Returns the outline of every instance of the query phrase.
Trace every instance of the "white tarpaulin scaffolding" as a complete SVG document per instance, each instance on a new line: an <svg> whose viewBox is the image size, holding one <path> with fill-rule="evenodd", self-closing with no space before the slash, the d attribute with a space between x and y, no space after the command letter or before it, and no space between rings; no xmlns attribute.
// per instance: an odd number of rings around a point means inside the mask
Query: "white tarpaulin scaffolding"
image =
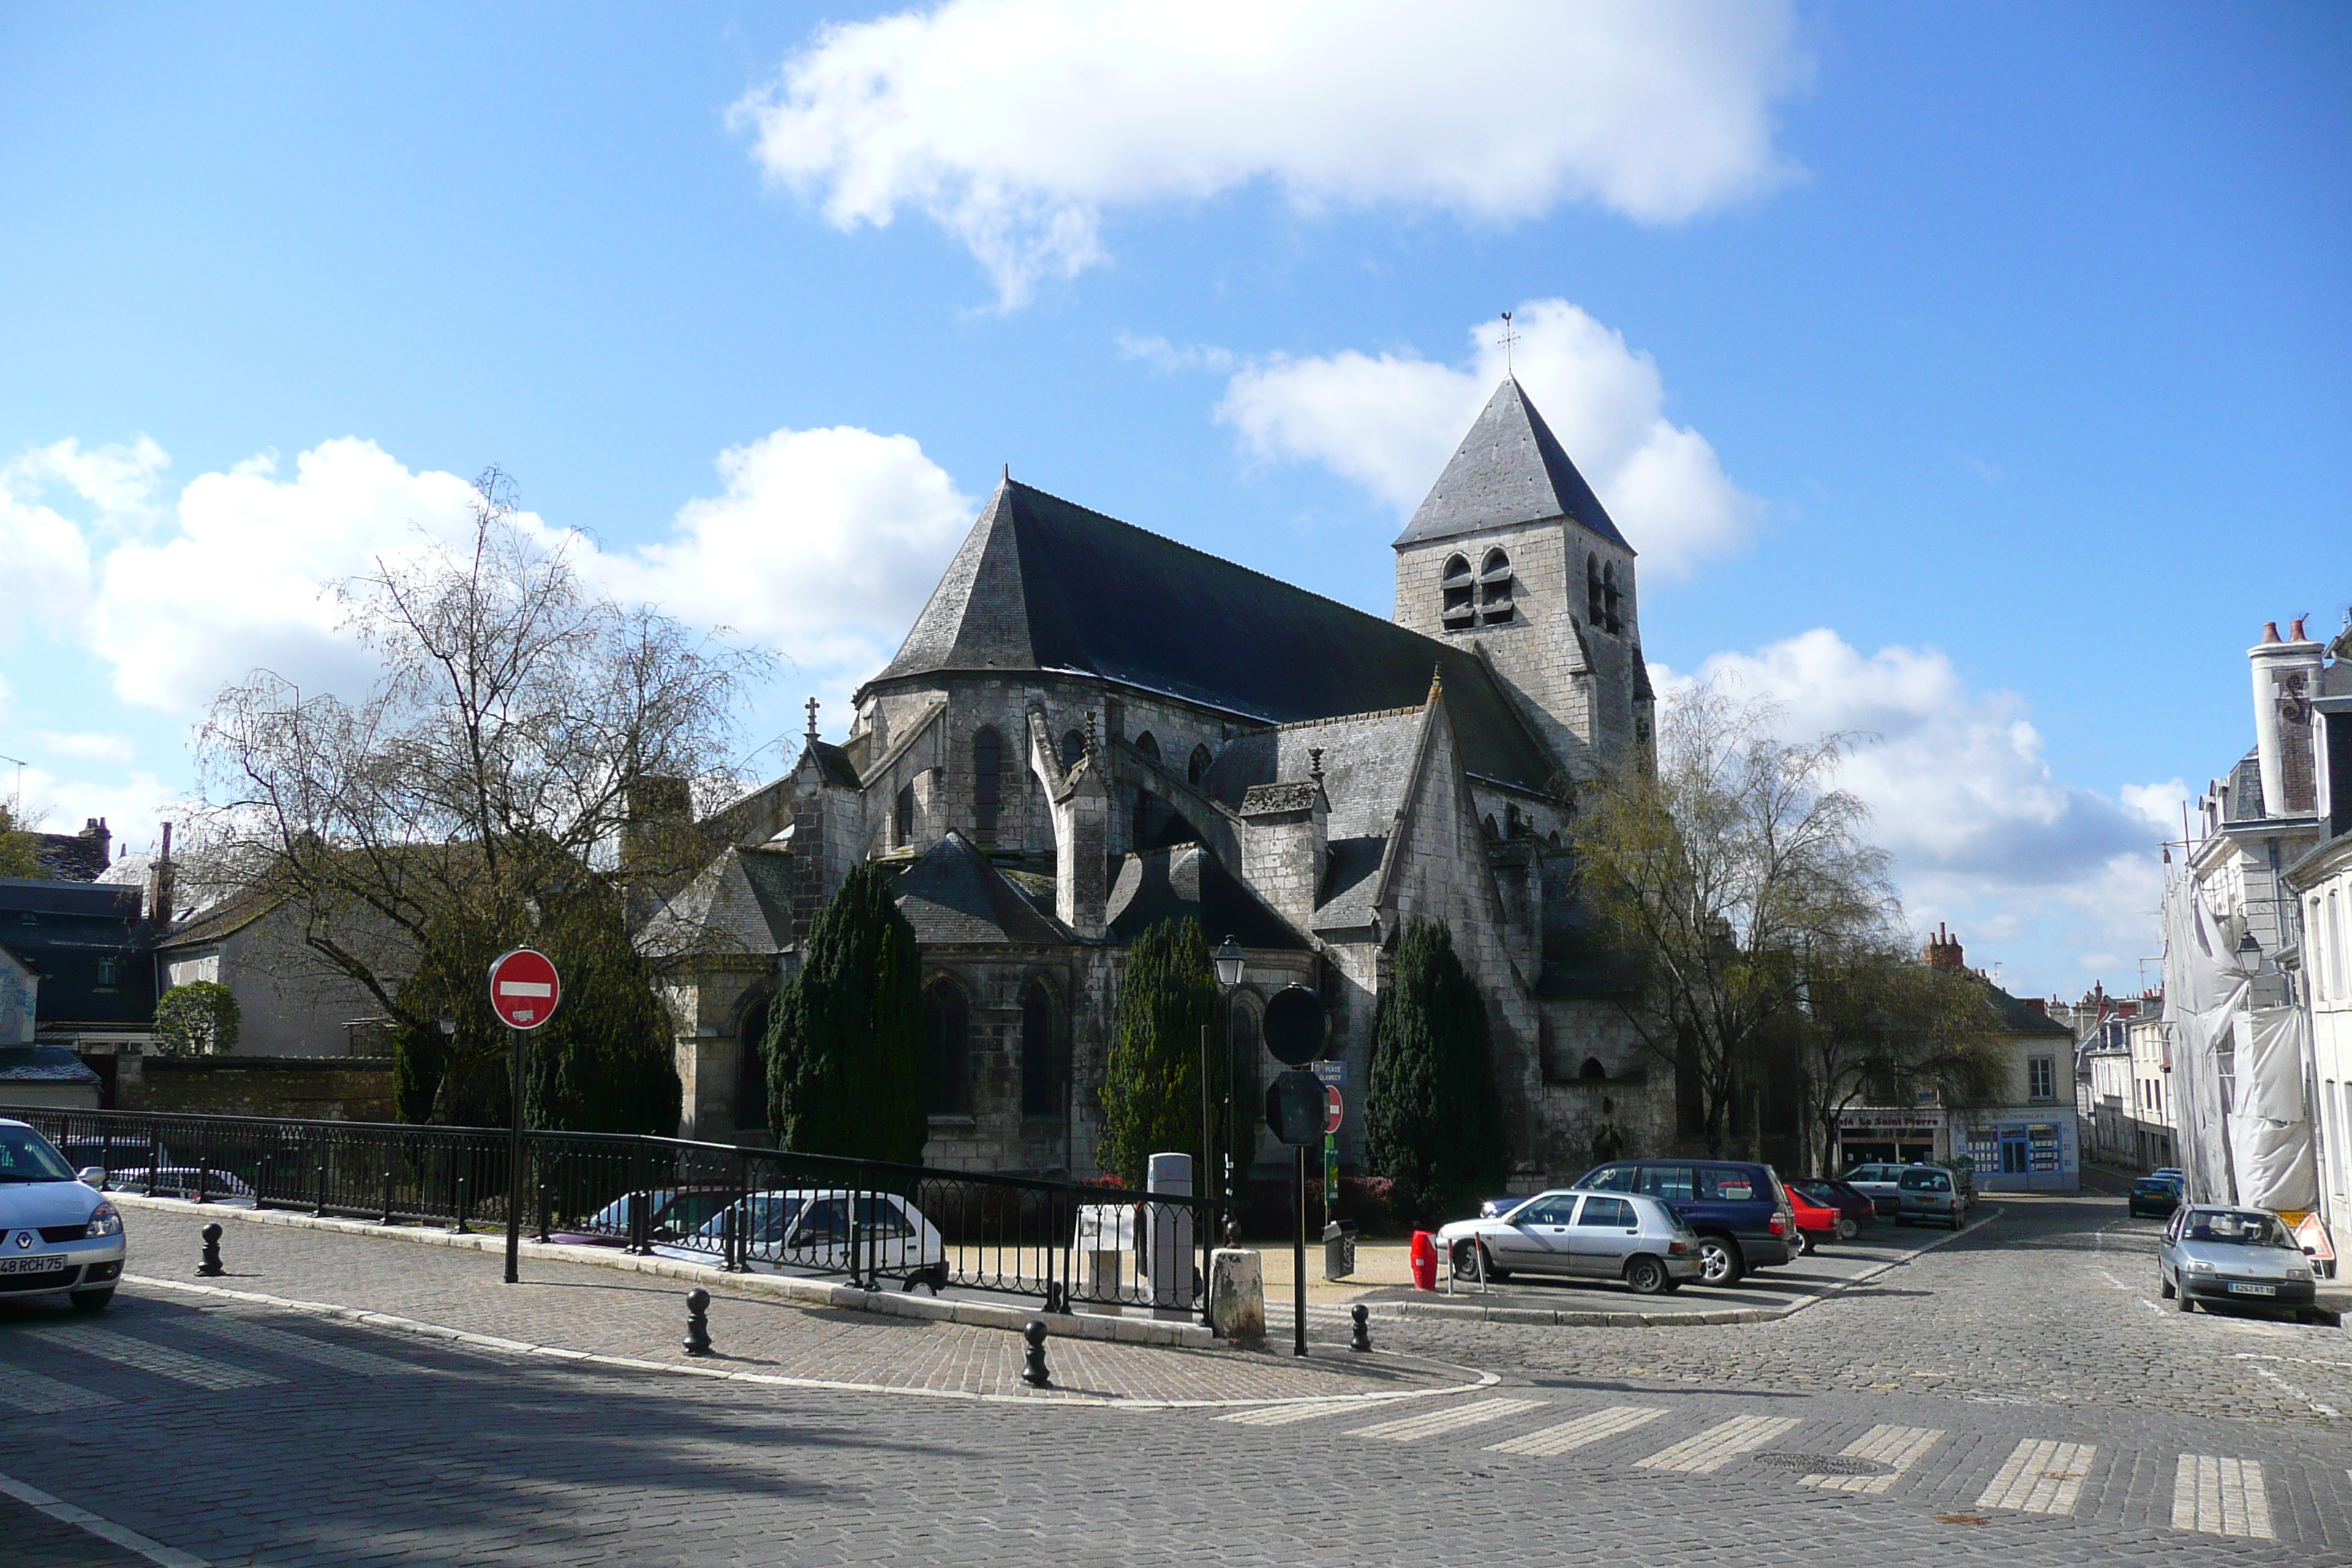
<svg viewBox="0 0 2352 1568"><path fill-rule="evenodd" d="M2178 1150L2191 1202L2237 1203L2223 1089L2222 1056L2235 1056L2231 1016L2244 1006L2250 977L2233 964L2234 952L2214 923L2189 875L2168 877L2164 895L2166 1024L2170 1037L2175 1100L2179 1110Z"/></svg>
<svg viewBox="0 0 2352 1568"><path fill-rule="evenodd" d="M2236 1085L2234 1103L2228 1123L2237 1203L2273 1211L2309 1211L2316 1206L2318 1198L2313 1133L2303 1085L2307 1017L2299 1007L2281 1006L2239 1012L2234 1018Z"/></svg>

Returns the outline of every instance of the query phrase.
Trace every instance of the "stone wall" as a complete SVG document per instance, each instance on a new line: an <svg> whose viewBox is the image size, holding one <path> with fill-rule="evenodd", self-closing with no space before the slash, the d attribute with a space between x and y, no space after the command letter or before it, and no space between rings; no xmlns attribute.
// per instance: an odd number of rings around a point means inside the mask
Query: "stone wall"
<svg viewBox="0 0 2352 1568"><path fill-rule="evenodd" d="M395 1121L392 1058L269 1058L239 1056L168 1057L118 1055L115 1109L121 1110L370 1121Z"/></svg>

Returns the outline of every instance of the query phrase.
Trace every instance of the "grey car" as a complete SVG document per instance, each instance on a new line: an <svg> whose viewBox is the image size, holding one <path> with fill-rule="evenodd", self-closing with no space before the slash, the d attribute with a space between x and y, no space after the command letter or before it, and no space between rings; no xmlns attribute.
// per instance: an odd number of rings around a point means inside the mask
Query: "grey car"
<svg viewBox="0 0 2352 1568"><path fill-rule="evenodd" d="M1499 1216L1454 1222L1439 1231L1439 1242L1456 1274L1504 1279L1516 1271L1594 1280L1622 1281L1642 1295L1671 1291L1700 1275L1699 1237L1663 1201L1642 1194L1562 1189L1538 1194Z"/></svg>
<svg viewBox="0 0 2352 1568"><path fill-rule="evenodd" d="M113 1296L126 1257L123 1222L116 1205L79 1179L58 1151L33 1127L13 1120L0 1120L0 1299L68 1299L82 1311L102 1311Z"/></svg>
<svg viewBox="0 0 2352 1568"><path fill-rule="evenodd" d="M2260 1210L2205 1205L2185 1205L2176 1211L2166 1228L2158 1254L2160 1295L2175 1300L2180 1311L2189 1312L2197 1302L2227 1302L2289 1310L2304 1323L2314 1320L2315 1286L2312 1268L2291 1232L2273 1215Z"/></svg>

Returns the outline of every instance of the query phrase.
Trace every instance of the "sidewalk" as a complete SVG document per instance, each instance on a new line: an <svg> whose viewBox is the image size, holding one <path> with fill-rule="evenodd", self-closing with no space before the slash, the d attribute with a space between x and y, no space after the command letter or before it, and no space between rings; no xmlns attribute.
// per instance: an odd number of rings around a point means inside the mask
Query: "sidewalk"
<svg viewBox="0 0 2352 1568"><path fill-rule="evenodd" d="M769 1277L670 1278L530 1249L519 1285L504 1285L500 1251L431 1243L437 1234L286 1223L308 1217L117 1194L130 1224L131 1249L122 1291L162 1307L256 1306L320 1313L499 1351L593 1360L647 1370L953 1397L1076 1399L1155 1405L1345 1399L1382 1400L1439 1395L1491 1384L1491 1376L1413 1357L1352 1353L1339 1344L1318 1344L1307 1359L1228 1348L1174 1348L1065 1335L1072 1321L1030 1311L1057 1331L1048 1343L1055 1388L1034 1392L1020 1381L1024 1348L1021 1336L979 1323L803 1305L761 1287L785 1283ZM717 1355L694 1359L684 1354L685 1294L696 1283L711 1291L709 1324ZM203 1225L221 1223L225 1277L196 1279Z"/></svg>

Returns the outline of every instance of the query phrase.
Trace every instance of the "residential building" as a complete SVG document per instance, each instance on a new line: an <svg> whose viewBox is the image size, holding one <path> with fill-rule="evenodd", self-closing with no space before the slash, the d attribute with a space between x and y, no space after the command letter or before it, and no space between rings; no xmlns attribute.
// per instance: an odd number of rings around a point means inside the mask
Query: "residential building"
<svg viewBox="0 0 2352 1568"><path fill-rule="evenodd" d="M2326 649L2327 659L2312 679L2313 811L2318 840L2284 868L2281 879L2300 917L2297 941L2280 959L2294 979L2307 1013L2308 1066L2305 1083L2315 1103L2316 1195L2331 1260L2341 1259L2352 1245L2352 623Z"/></svg>

